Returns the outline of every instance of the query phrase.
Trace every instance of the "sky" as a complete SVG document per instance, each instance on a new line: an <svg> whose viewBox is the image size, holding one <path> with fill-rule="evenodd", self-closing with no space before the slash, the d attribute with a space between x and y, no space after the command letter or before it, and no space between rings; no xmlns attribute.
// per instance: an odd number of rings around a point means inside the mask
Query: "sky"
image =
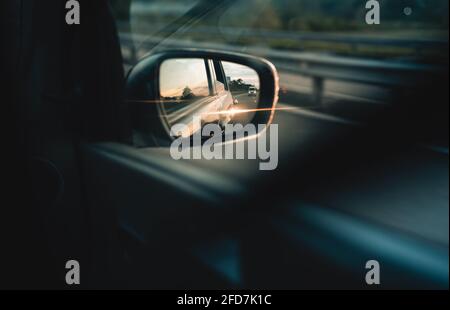
<svg viewBox="0 0 450 310"><path fill-rule="evenodd" d="M259 90L259 79L258 75L255 70L246 66L228 62L222 62L226 76L230 77L231 80L236 80L240 79L244 80L245 83L255 85Z"/></svg>

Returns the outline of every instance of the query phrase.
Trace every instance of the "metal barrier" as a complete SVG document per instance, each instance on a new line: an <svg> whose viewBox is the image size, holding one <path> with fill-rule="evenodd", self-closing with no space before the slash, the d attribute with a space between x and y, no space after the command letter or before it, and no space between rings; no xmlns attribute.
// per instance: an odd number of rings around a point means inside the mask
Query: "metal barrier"
<svg viewBox="0 0 450 310"><path fill-rule="evenodd" d="M321 104L324 91L324 80L334 80L373 85L396 89L400 88L405 89L433 81L437 77L448 73L448 67L420 64L409 62L382 60L361 59L316 53L299 52L275 50L269 48L255 47L245 47L206 42L200 42L176 39L168 39L126 34L122 33L120 36L123 48L128 48L137 60L136 54L141 54L154 50L170 48L198 48L247 53L253 55L267 58L274 63L280 72L289 72L312 78L313 82L313 99L316 104ZM133 64L135 60L128 64Z"/></svg>

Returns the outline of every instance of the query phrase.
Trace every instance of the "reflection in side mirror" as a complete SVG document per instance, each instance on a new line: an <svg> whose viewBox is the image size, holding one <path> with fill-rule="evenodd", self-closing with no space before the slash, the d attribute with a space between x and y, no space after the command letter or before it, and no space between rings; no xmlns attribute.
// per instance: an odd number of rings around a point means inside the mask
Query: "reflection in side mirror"
<svg viewBox="0 0 450 310"><path fill-rule="evenodd" d="M258 107L259 98L260 80L256 71L250 67L230 62L200 58L176 58L166 60L161 64L159 78L160 107L162 114L169 128L182 124L185 129L177 134L183 137L190 137L200 130L207 124L216 124L223 130L227 124L241 124L245 126L253 120Z"/></svg>
<svg viewBox="0 0 450 310"><path fill-rule="evenodd" d="M278 75L274 66L269 62L261 58L241 54L208 50L179 49L177 50L161 51L148 56L138 63L128 74L126 94L129 107L133 143L138 146L165 145L180 137L195 139L197 133L209 135L214 138L220 133L224 141L245 139L262 133L272 121L278 99ZM200 143L206 143L208 139L204 137ZM173 132L175 126L182 129ZM236 135L229 133L235 129Z"/></svg>

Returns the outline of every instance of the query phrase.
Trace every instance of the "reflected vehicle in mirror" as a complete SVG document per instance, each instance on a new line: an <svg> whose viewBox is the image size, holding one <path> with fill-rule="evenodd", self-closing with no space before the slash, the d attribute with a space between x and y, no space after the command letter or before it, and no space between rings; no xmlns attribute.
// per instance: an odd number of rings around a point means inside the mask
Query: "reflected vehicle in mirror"
<svg viewBox="0 0 450 310"><path fill-rule="evenodd" d="M252 68L232 63L223 63L217 60L193 58L189 59L178 58L176 59L168 59L161 64L159 77L160 93L161 102L160 106L162 115L166 120L170 129L177 124L186 125L184 131L178 134L184 137L191 136L208 124L216 124L223 129L228 124L234 121L234 111L241 109L256 109L256 101L239 99L245 92L259 84L258 74ZM241 117L239 122L243 122Z"/></svg>
<svg viewBox="0 0 450 310"><path fill-rule="evenodd" d="M257 95L257 91L256 87L252 86L250 86L248 91L248 95L251 96L255 96Z"/></svg>
<svg viewBox="0 0 450 310"><path fill-rule="evenodd" d="M167 51L152 55L142 61L130 71L127 93L127 101L133 104L131 111L136 134L140 140L150 140L149 136L158 135L158 139L170 136L171 139L180 137L189 138L202 131L205 126L211 124L218 126L218 132L225 132L227 125L240 125L244 127L248 124L267 125L271 122L278 97L278 78L274 65L263 59L239 54L205 51L181 50L183 51ZM162 124L163 130L158 130L158 124ZM184 128L181 130L171 130L175 128Z"/></svg>

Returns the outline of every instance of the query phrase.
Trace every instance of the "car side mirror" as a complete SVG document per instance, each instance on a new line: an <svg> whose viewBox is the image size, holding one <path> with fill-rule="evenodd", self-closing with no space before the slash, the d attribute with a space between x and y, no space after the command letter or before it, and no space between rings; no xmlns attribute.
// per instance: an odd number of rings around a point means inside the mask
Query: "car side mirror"
<svg viewBox="0 0 450 310"><path fill-rule="evenodd" d="M259 58L240 54L211 51L187 50L162 51L149 56L137 64L130 72L127 79L126 97L130 112L133 130L134 142L137 146L147 146L167 143L178 137L187 138L200 133L206 125L216 125L220 133L226 134L228 128L245 129L248 124L254 124L257 131L251 131L253 135L258 135L272 120L278 98L278 75L274 66L266 60ZM246 130L246 138L250 135Z"/></svg>

